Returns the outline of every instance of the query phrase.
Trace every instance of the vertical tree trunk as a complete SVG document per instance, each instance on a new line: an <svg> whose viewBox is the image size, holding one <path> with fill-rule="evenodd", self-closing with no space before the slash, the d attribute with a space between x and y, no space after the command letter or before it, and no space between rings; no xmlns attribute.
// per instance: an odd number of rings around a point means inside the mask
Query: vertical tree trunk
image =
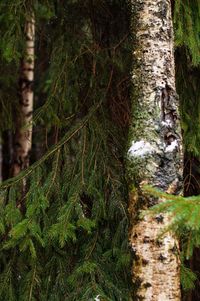
<svg viewBox="0 0 200 301"><path fill-rule="evenodd" d="M170 233L166 233L163 237L159 237L160 232L169 224L167 215L160 215L153 218L146 215L143 219L135 215L136 208L143 209L162 201L143 194L141 188L144 183L151 185L169 193L178 194L182 186L182 164L181 139L178 106L178 100L175 90L174 52L173 47L173 33L170 0L133 0L133 6L137 23L135 30L135 47L134 51L133 80L132 123L130 131L131 145L128 154L127 170L130 181L130 205L129 209L131 218L130 237L131 245L135 255L133 266L133 280L137 286L137 293L136 300L155 301L180 301L180 289L178 247L177 239Z"/></svg>
<svg viewBox="0 0 200 301"><path fill-rule="evenodd" d="M31 149L32 141L32 122L33 100L33 91L34 69L34 55L35 33L35 22L33 13L26 22L25 27L26 43L25 56L22 62L21 68L20 83L20 98L19 103L20 109L19 116L16 121L16 129L14 145L14 151L13 158L12 175L15 176L22 170L29 166L29 154Z"/></svg>

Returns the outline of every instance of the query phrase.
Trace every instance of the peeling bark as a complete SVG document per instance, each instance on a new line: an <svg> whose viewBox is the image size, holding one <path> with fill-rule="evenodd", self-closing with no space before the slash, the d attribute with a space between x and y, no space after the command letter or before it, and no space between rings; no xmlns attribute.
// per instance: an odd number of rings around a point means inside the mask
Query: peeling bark
<svg viewBox="0 0 200 301"><path fill-rule="evenodd" d="M26 43L25 56L22 62L21 67L21 72L19 84L20 85L19 90L20 88L19 111L20 111L16 121L16 131L14 141L13 166L12 164L12 176L16 176L20 171L28 167L29 163L29 156L31 148L32 142L32 122L33 100L33 92L34 70L34 57L35 35L35 22L33 14L26 22L25 27Z"/></svg>
<svg viewBox="0 0 200 301"><path fill-rule="evenodd" d="M142 219L135 215L136 210L147 208L161 201L155 198L144 196L140 188L145 183L151 185L169 193L176 194L180 193L182 186L182 146L178 106L178 99L175 88L174 52L173 47L173 32L170 0L133 0L133 6L137 23L135 30L135 41L133 73L132 77L134 86L132 105L132 122L130 130L130 147L128 152L127 171L130 182L130 202L129 209L131 221L130 234L130 242L135 255L133 266L133 280L137 287L137 293L136 300L157 301L180 300L180 264L178 254L178 243L173 234L168 233L161 237L158 236L164 228L168 226L169 222L167 215L161 215L154 218L147 216Z"/></svg>

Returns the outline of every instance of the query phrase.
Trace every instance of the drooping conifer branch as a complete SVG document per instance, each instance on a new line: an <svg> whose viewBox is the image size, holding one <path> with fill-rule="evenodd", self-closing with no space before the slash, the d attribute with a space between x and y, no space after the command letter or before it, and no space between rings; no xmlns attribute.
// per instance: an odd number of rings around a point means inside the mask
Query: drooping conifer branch
<svg viewBox="0 0 200 301"><path fill-rule="evenodd" d="M17 183L22 180L29 175L46 160L57 151L65 144L74 137L74 135L78 133L87 123L99 107L101 105L101 101L100 103L93 106L90 110L88 114L78 123L69 129L69 130L60 141L49 149L44 156L35 162L25 170L21 171L18 175L3 182L0 186L1 190L9 187L12 185Z"/></svg>

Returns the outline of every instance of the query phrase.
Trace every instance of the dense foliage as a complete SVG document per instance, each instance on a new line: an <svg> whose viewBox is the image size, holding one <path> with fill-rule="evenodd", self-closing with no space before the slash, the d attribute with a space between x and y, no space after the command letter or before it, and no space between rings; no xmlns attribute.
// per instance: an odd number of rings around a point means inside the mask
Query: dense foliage
<svg viewBox="0 0 200 301"><path fill-rule="evenodd" d="M129 300L130 257L127 238L128 222L126 205L127 195L123 167L123 154L125 147L129 114L129 77L130 69L129 12L126 1L103 1L95 3L91 1L36 1L27 3L23 1L6 1L1 6L1 65L4 66L0 81L3 88L1 100L2 114L1 123L4 155L7 147L7 137L12 137L15 125L13 113L18 112L18 77L20 62L24 52L23 24L27 14L34 10L36 18L36 62L34 126L32 161L31 167L18 176L3 183L1 193L1 251L0 300L93 300L98 295L105 300ZM27 177L27 194L22 198L20 194L23 177ZM4 168L10 168L12 157L7 154L4 158ZM4 178L8 176L5 171Z"/></svg>
<svg viewBox="0 0 200 301"><path fill-rule="evenodd" d="M1 246L0 259L0 300L18 301L29 300L93 300L99 295L102 300L130 300L131 287L130 282L130 254L128 246L127 186L124 174L124 157L126 150L127 131L130 117L129 106L132 42L130 31L135 29L130 26L131 8L129 1L121 0L98 1L90 0L46 0L40 1L2 0L0 4L0 64L1 68L0 81L1 88L0 95L0 117L1 141L3 148L3 182L1 186L0 219ZM176 41L177 90L180 95L186 162L193 162L194 172L185 164L185 191L187 195L199 194L199 188L196 179L200 174L199 167L199 118L200 114L198 85L200 49L200 5L198 0L178 1L174 3L174 25ZM36 26L36 64L34 89L35 97L33 121L34 127L31 166L14 179L8 179L12 163L13 136L15 131L15 115L19 114L18 101L18 87L20 64L25 52L24 24L27 17L33 10L35 14ZM199 245L199 198L174 198L155 210L167 210L176 215L176 229L179 234L188 233L184 236L183 253L185 257L190 258L194 247ZM27 179L26 195L21 196L21 186L24 178ZM183 275L190 275L193 281L194 277L185 267ZM192 286L190 281L185 286Z"/></svg>

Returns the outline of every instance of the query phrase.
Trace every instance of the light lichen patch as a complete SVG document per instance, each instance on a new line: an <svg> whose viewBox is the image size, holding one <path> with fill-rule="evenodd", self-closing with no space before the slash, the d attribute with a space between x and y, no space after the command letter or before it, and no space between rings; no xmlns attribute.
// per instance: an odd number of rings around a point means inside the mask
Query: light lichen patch
<svg viewBox="0 0 200 301"><path fill-rule="evenodd" d="M152 154L155 150L153 146L148 142L143 140L139 141L134 142L133 140L131 147L129 149L128 154L133 157L143 157L147 155Z"/></svg>
<svg viewBox="0 0 200 301"><path fill-rule="evenodd" d="M171 144L166 147L165 152L171 152L175 151L178 147L178 143L177 140L175 140L171 142Z"/></svg>
<svg viewBox="0 0 200 301"><path fill-rule="evenodd" d="M172 123L170 119L168 119L166 120L161 122L162 126L165 126L171 128L172 127Z"/></svg>

